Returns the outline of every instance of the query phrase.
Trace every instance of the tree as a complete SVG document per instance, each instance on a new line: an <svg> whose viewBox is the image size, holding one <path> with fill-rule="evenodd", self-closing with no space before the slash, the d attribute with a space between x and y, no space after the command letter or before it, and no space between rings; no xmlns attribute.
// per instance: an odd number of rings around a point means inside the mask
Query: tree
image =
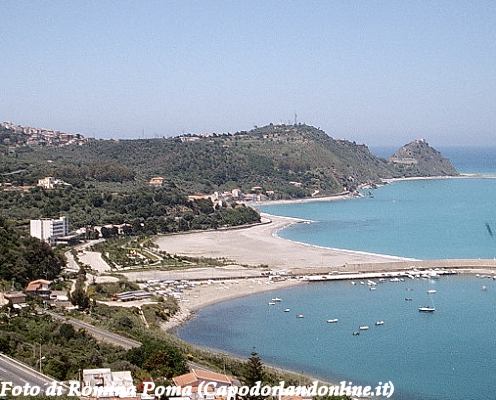
<svg viewBox="0 0 496 400"><path fill-rule="evenodd" d="M79 309L84 310L88 309L90 305L90 299L85 290L84 285L84 278L81 274L77 279L75 284L75 288L71 295L71 303L79 308Z"/></svg>
<svg viewBox="0 0 496 400"><path fill-rule="evenodd" d="M257 352L252 352L247 362L244 367L243 376L243 383L250 387L254 386L259 380L263 386L266 377L262 361ZM266 397L258 395L252 395L248 394L248 395L244 397L244 400L264 400Z"/></svg>
<svg viewBox="0 0 496 400"><path fill-rule="evenodd" d="M155 340L144 340L141 347L129 350L127 356L128 361L150 372L153 376L170 378L173 376L182 374L188 371L185 357L180 350L166 343Z"/></svg>
<svg viewBox="0 0 496 400"><path fill-rule="evenodd" d="M75 338L77 334L73 326L69 324L65 323L64 323L60 325L59 330L59 335L66 341Z"/></svg>

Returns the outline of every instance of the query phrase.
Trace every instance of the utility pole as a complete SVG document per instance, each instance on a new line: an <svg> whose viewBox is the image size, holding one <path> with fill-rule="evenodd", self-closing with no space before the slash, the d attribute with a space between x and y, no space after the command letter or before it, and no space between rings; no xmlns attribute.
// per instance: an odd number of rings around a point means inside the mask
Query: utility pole
<svg viewBox="0 0 496 400"><path fill-rule="evenodd" d="M39 372L42 373L42 350L41 341L39 344Z"/></svg>

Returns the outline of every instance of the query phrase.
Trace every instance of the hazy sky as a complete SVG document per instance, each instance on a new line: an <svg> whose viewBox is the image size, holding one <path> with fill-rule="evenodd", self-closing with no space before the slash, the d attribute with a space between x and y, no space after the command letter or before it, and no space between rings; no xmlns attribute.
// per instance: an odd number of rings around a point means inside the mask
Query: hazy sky
<svg viewBox="0 0 496 400"><path fill-rule="evenodd" d="M184 132L232 132L271 122L292 121L297 111L299 121L321 127L334 137L346 138L374 145L402 143L423 136L433 144L496 144L496 1L273 1L269 0L255 1L37 1L1 0L0 5L0 119L38 127L52 128L99 137L140 137L144 128L146 137L175 135Z"/></svg>

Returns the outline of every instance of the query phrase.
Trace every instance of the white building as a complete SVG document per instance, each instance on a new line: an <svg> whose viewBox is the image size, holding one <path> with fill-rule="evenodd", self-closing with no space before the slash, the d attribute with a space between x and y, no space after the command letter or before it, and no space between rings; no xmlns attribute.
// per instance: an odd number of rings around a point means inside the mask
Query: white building
<svg viewBox="0 0 496 400"><path fill-rule="evenodd" d="M52 241L59 237L67 236L69 232L69 225L67 217L61 217L58 219L39 219L30 221L30 235L39 239L43 241Z"/></svg>
<svg viewBox="0 0 496 400"><path fill-rule="evenodd" d="M38 182L37 186L48 190L56 188L58 186L69 186L71 185L67 183L62 180L54 178L55 177L46 177L42 179L37 180L39 181Z"/></svg>
<svg viewBox="0 0 496 400"><path fill-rule="evenodd" d="M84 369L82 375L83 387L89 387L93 389L98 388L101 395L99 396L92 396L90 397L110 398L123 397L128 398L134 398L136 395L136 389L133 383L132 375L130 371L113 371L109 368L102 368L98 369Z"/></svg>

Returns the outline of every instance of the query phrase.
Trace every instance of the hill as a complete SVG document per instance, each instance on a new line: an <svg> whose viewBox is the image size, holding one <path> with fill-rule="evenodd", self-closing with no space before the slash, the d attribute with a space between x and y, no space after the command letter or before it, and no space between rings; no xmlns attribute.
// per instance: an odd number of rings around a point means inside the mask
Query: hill
<svg viewBox="0 0 496 400"><path fill-rule="evenodd" d="M74 185L80 185L84 182L103 183L108 187L116 184L120 187L145 185L152 176L163 176L166 184L177 188L186 194L201 192L208 193L239 188L248 193L257 186L272 198L295 198L316 195L324 195L356 190L360 184L379 182L381 178L437 174L441 173L438 163L429 163L430 155L434 150L426 147L419 148L417 168L406 167L400 163L386 161L373 155L366 146L345 140L334 139L321 130L307 125L271 125L237 133L205 136L189 135L172 138L133 140L95 140L80 146L48 147L20 152L15 156L5 157L0 164L0 171L4 173L2 180L18 180L28 184L43 176L55 176ZM444 168L444 174L456 174L455 170Z"/></svg>
<svg viewBox="0 0 496 400"><path fill-rule="evenodd" d="M440 152L431 147L424 139L416 140L398 149L389 160L404 176L434 176L457 175L458 173L450 161L442 156Z"/></svg>

